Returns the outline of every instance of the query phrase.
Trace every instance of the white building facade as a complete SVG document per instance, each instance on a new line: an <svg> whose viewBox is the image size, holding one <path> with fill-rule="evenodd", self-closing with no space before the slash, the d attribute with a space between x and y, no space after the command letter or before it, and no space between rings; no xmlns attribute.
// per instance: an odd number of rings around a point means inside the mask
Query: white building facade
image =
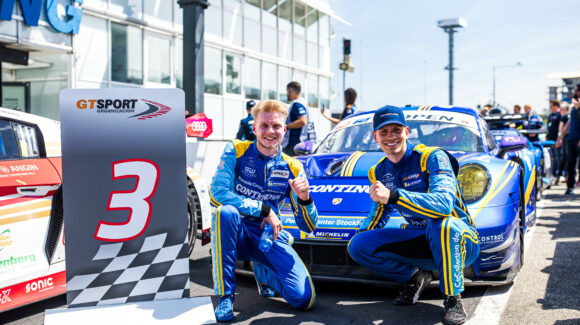
<svg viewBox="0 0 580 325"><path fill-rule="evenodd" d="M175 0L85 0L82 5L73 0L57 0L54 8L48 8L47 0L43 0L36 26L34 26L34 12L16 0L10 17L5 10L0 15L0 46L29 52L30 58L28 66L2 63L3 96L1 106L23 110L59 120L59 91L66 88L171 87L182 88L183 72L183 19L182 10ZM310 114L322 136L332 127L316 110L329 107L331 69L330 65L331 17L335 17L328 1L284 0L211 0L205 12L204 63L205 77L204 113L213 120L214 132L209 139L224 140L234 138L240 119L245 116L245 102L249 100L278 99L286 102L286 83L297 80L302 86L302 92L312 108ZM76 34L67 31L75 22L76 17L67 14L69 7L81 12Z"/></svg>

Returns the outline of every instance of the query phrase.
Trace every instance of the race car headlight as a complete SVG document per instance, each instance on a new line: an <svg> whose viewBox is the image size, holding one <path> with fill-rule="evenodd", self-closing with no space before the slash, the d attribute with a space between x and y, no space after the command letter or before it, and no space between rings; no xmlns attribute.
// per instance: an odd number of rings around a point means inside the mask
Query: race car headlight
<svg viewBox="0 0 580 325"><path fill-rule="evenodd" d="M486 168L478 164L469 164L460 168L458 178L463 195L468 204L478 201L486 194L489 188L491 178Z"/></svg>

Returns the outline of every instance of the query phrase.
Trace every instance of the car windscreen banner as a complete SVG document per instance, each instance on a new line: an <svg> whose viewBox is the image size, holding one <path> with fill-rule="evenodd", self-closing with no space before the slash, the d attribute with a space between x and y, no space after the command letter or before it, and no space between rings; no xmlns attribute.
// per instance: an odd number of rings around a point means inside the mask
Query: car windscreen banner
<svg viewBox="0 0 580 325"><path fill-rule="evenodd" d="M185 132L184 119L184 93L178 89L67 89L60 92L63 180L63 190L67 288L67 302L70 308L189 297L189 262L187 254L187 218Z"/></svg>

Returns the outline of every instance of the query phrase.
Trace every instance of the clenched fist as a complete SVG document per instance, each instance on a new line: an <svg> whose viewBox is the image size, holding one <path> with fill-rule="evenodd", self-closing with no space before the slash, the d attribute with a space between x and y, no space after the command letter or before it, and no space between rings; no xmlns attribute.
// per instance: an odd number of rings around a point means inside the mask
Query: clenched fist
<svg viewBox="0 0 580 325"><path fill-rule="evenodd" d="M386 204L387 204L390 197L390 190L385 187L380 181L375 181L377 182L373 183L369 189L369 193L372 200L379 203Z"/></svg>
<svg viewBox="0 0 580 325"><path fill-rule="evenodd" d="M288 180L290 186L292 190L301 200L306 201L310 198L309 193L309 185L308 180L304 177L296 177L298 178Z"/></svg>

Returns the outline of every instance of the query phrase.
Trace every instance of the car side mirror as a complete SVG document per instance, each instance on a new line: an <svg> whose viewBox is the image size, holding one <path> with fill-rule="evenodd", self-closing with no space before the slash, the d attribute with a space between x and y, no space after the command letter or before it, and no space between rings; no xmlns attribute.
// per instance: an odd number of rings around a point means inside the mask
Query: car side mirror
<svg viewBox="0 0 580 325"><path fill-rule="evenodd" d="M515 136L507 135L502 137L499 146L500 150L497 156L501 158L508 152L520 150L524 148L528 145L528 139L522 136Z"/></svg>
<svg viewBox="0 0 580 325"><path fill-rule="evenodd" d="M308 140L307 141L301 142L294 146L294 152L298 155L308 155L312 153L314 149L314 144L312 141Z"/></svg>

